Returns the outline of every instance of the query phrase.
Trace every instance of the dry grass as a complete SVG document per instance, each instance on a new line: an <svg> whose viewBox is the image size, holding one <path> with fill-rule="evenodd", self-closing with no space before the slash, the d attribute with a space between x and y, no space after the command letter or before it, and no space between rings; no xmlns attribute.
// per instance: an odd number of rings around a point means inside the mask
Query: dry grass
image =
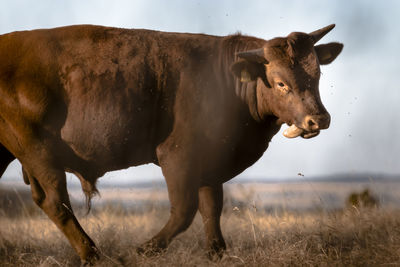
<svg viewBox="0 0 400 267"><path fill-rule="evenodd" d="M385 185L378 195L384 205L379 208L343 208L345 203L345 195L332 197L333 192L344 192L325 183L321 185L315 184L310 192L301 186L292 185L274 190L268 185L268 195L274 194L277 198L280 191L283 197L281 206L271 206L271 202L260 204L259 195L264 199L265 192L254 193L255 189L245 191L242 186L229 188L221 224L228 248L226 255L219 262L211 261L206 257L204 249L205 242L201 218L197 216L192 226L184 233L178 236L164 254L150 258L139 255L135 252L135 247L146 241L160 229L168 218L168 206L165 202L165 189L148 190L148 195L142 196L146 190L141 189L130 197L131 204L127 206L116 203L95 202L94 209L89 215L85 216L85 211L75 204L79 221L97 244L102 256L99 266L285 266L297 265L318 266L380 266L400 265L400 210L393 208L399 198L387 190L395 186ZM17 190L5 190L0 188L0 266L79 266L79 259L64 237L53 224L31 201L29 192ZM102 191L103 199L116 199L110 196L121 196L117 188L117 193ZM336 205L329 206L329 199L342 203L341 209ZM127 193L122 199L124 204L129 196ZM379 185L374 185L374 189L379 189ZM151 202L141 202L149 198ZM261 190L259 184L256 189ZM351 191L347 185L346 190Z"/></svg>
<svg viewBox="0 0 400 267"><path fill-rule="evenodd" d="M400 212L378 209L337 211L333 212L299 213L287 212L272 214L256 211L253 207L225 211L222 220L222 225L228 248L226 255L218 262L209 261L204 252L203 247L205 242L200 217L196 218L190 229L175 240L164 255L148 258L136 254L134 248L157 232L168 218L168 211L154 208L144 213L136 214L122 208L108 206L80 219L83 226L98 245L103 257L98 266L114 266L118 265L135 266L283 266L292 265L331 266L344 265L359 266L400 265ZM23 211L23 215L11 217L1 216L0 221L0 266L75 266L79 264L79 259L60 232L43 214L34 215Z"/></svg>

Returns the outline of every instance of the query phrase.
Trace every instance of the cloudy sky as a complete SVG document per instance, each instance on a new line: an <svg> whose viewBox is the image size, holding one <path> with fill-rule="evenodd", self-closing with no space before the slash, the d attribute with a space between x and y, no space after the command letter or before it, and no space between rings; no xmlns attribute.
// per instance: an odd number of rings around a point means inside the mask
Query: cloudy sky
<svg viewBox="0 0 400 267"><path fill-rule="evenodd" d="M300 139L287 139L282 136L282 131L274 137L269 148L262 158L253 166L240 175L238 179L257 178L294 178L299 172L309 177L342 173L363 173L367 172L395 174L400 174L400 88L399 84L400 68L400 1L341 0L337 1L304 0L290 1L245 1L183 0L155 1L55 0L2 0L0 4L0 34L21 30L54 27L75 24L95 24L128 28L143 28L167 31L203 33L217 35L226 35L238 32L266 39L286 35L293 31L309 32L335 22L337 27L320 42L339 41L345 44L342 54L331 65L323 66L320 87L321 97L332 118L331 127L316 138L308 140ZM152 164L137 168L131 168L127 171L109 173L104 180L108 181L118 179L122 181L147 179L161 176L160 169ZM6 178L20 175L18 163L14 162L7 171Z"/></svg>

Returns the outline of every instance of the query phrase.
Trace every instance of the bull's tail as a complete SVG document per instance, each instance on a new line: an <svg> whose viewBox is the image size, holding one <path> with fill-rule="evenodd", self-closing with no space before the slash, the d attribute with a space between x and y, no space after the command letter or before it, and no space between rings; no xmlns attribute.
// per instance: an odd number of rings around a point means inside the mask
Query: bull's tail
<svg viewBox="0 0 400 267"><path fill-rule="evenodd" d="M86 215L89 214L89 213L91 209L91 201L94 196L99 195L99 192L97 188L96 187L96 180L92 181L89 181L80 177L79 176L81 184L84 195L85 193L87 211Z"/></svg>

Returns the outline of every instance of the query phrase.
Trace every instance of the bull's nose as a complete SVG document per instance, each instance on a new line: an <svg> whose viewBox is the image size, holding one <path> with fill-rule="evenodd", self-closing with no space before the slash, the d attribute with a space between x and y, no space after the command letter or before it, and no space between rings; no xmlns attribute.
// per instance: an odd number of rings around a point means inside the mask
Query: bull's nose
<svg viewBox="0 0 400 267"><path fill-rule="evenodd" d="M326 129L329 127L330 123L330 115L327 113L323 115L308 115L304 118L302 128L306 130L307 131L315 131L319 130Z"/></svg>

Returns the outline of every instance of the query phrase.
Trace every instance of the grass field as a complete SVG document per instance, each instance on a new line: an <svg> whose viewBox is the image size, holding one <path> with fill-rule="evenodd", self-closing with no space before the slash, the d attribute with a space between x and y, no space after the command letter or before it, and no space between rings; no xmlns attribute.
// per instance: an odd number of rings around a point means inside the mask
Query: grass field
<svg viewBox="0 0 400 267"><path fill-rule="evenodd" d="M102 201L95 201L93 211L88 215L84 215L84 211L76 200L75 205L80 222L96 243L102 255L99 266L285 266L293 265L322 266L395 266L400 265L400 209L395 208L398 198L394 195L390 195L390 189L395 190L395 184L373 185L378 198L382 200L379 208L367 208L345 207L345 197L350 190L363 189L365 185L336 185L324 183L314 183L310 185L262 185L227 185L227 193L221 224L228 248L226 255L219 261L211 261L205 256L204 246L205 242L201 219L198 215L192 226L184 233L178 236L163 255L147 258L137 254L134 248L154 235L168 219L168 206L165 202L165 188L137 189L140 193L135 194L135 188L130 196L112 191L125 192L120 189L102 189ZM29 198L29 193L23 190L7 190L3 187L0 191L0 266L79 266L79 259L62 235L44 214L33 205ZM268 194L282 195L283 203L260 201L261 197ZM117 195L123 199L132 201L130 205L120 203ZM143 202L147 198L151 201ZM141 205L134 205L135 201ZM332 200L335 204L329 205Z"/></svg>

